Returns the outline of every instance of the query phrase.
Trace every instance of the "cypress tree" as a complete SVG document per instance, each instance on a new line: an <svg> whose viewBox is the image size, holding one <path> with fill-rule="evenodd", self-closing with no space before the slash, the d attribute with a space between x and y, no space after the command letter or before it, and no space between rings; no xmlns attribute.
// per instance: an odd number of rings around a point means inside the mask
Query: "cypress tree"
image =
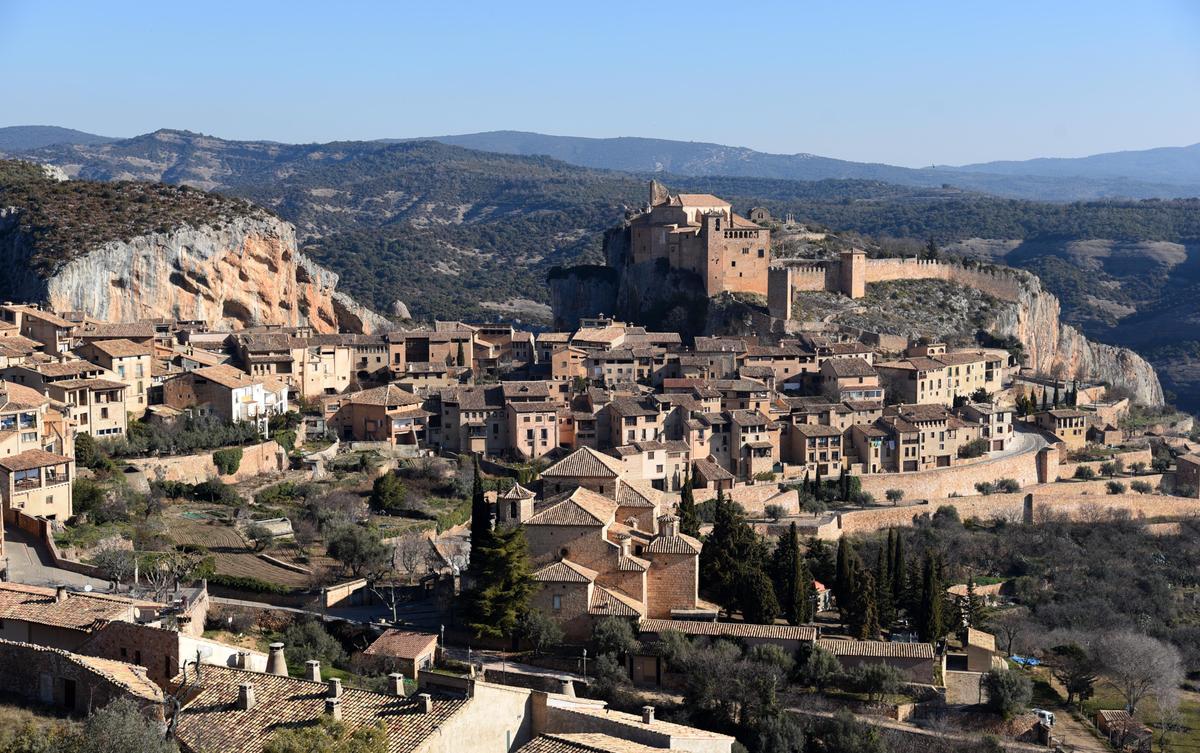
<svg viewBox="0 0 1200 753"><path fill-rule="evenodd" d="M906 577L908 564L903 551L903 539L900 533L892 530L895 538L893 562L891 567L892 581L892 594L893 602L897 609L905 603L906 591Z"/></svg>
<svg viewBox="0 0 1200 753"><path fill-rule="evenodd" d="M895 608L891 593L892 581L889 562L886 550L881 544L879 549L875 574L873 580L874 599L877 612L877 621L880 626L890 626L895 618Z"/></svg>
<svg viewBox="0 0 1200 753"><path fill-rule="evenodd" d="M835 581L833 585L834 596L838 603L839 611L847 610L850 605L850 581L852 577L852 562L854 555L852 546L844 535L839 541L836 563Z"/></svg>
<svg viewBox="0 0 1200 753"><path fill-rule="evenodd" d="M853 606L850 617L850 633L861 640L868 640L879 637L880 631L878 611L875 595L876 590L874 576L868 571L864 571L859 574L857 588L853 596Z"/></svg>
<svg viewBox="0 0 1200 753"><path fill-rule="evenodd" d="M945 616L945 594L939 572L940 568L932 555L927 553L924 564L920 606L918 612L917 628L922 641L934 642L943 637L947 631Z"/></svg>
<svg viewBox="0 0 1200 753"><path fill-rule="evenodd" d="M460 341L458 345L456 357L456 365L460 367L465 366L465 352L463 343Z"/></svg>
<svg viewBox="0 0 1200 753"><path fill-rule="evenodd" d="M522 526L507 526L497 530L485 529L482 541L472 541L472 568L474 583L467 602L467 623L478 636L500 637L511 636L521 615L526 611L537 584L533 581L531 563L525 531Z"/></svg>
<svg viewBox="0 0 1200 753"><path fill-rule="evenodd" d="M688 536L699 537L700 521L698 513L695 507L692 476L689 472L685 477L684 484L680 494L680 501L678 507L678 513L680 520L680 531Z"/></svg>
<svg viewBox="0 0 1200 753"><path fill-rule="evenodd" d="M789 621L797 625L812 621L815 616L815 599L816 595L812 574L808 566L806 558L801 555L796 558L794 575L792 579L793 589L790 599L793 606ZM797 551L799 556L798 542L798 533L793 522L791 534L796 541Z"/></svg>
<svg viewBox="0 0 1200 753"><path fill-rule="evenodd" d="M816 499L822 499L821 490L821 485L822 485L820 464L816 466L813 490L813 494Z"/></svg>
<svg viewBox="0 0 1200 753"><path fill-rule="evenodd" d="M478 455L473 457L473 466L474 476L472 494L472 513L470 530L471 546L470 570L477 571L477 564L482 565L482 559L487 555L488 535L492 532L491 510L484 493Z"/></svg>
<svg viewBox="0 0 1200 753"><path fill-rule="evenodd" d="M1053 401L1053 406L1056 408L1060 405L1060 396L1059 387L1056 383L1054 390Z"/></svg>
<svg viewBox="0 0 1200 753"><path fill-rule="evenodd" d="M1049 407L1048 400L1048 391L1043 387L1042 396L1041 407L1042 411L1046 411Z"/></svg>

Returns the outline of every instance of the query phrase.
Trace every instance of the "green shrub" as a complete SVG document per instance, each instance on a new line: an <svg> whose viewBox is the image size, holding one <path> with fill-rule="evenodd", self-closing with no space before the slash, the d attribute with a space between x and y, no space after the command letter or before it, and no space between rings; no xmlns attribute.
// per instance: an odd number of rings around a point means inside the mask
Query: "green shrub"
<svg viewBox="0 0 1200 753"><path fill-rule="evenodd" d="M1097 477L1096 471L1089 466L1078 466L1073 477L1076 479L1088 481L1093 480Z"/></svg>
<svg viewBox="0 0 1200 753"><path fill-rule="evenodd" d="M959 457L966 459L979 457L988 452L990 445L988 440L981 438L960 446L958 453Z"/></svg>
<svg viewBox="0 0 1200 753"><path fill-rule="evenodd" d="M296 431L292 430L283 430L274 432L270 437L289 453L294 452L297 436Z"/></svg>
<svg viewBox="0 0 1200 753"><path fill-rule="evenodd" d="M214 464L221 475L230 475L236 473L239 468L243 453L241 447L236 447L218 450L213 453L212 458Z"/></svg>
<svg viewBox="0 0 1200 753"><path fill-rule="evenodd" d="M1145 481L1136 480L1131 482L1130 486L1133 491L1139 494L1150 494L1154 489L1150 483Z"/></svg>
<svg viewBox="0 0 1200 753"><path fill-rule="evenodd" d="M1122 494L1126 492L1126 487L1123 483L1115 481L1109 481L1106 485L1107 492L1110 494Z"/></svg>
<svg viewBox="0 0 1200 753"><path fill-rule="evenodd" d="M277 594L285 594L290 593L291 589L281 584L266 581L248 576L237 576L215 573L208 578L209 585L215 585L238 590L260 593Z"/></svg>

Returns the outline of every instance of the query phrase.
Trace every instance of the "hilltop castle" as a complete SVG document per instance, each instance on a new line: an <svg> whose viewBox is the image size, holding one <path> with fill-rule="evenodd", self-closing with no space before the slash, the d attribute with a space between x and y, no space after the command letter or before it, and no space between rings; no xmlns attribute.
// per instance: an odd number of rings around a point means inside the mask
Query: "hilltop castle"
<svg viewBox="0 0 1200 753"><path fill-rule="evenodd" d="M634 264L662 259L672 268L694 272L704 281L706 295L711 297L723 292L743 292L767 295L770 260L770 230L734 213L729 203L711 194L671 194L658 181L651 181L649 208L630 221L631 260Z"/></svg>

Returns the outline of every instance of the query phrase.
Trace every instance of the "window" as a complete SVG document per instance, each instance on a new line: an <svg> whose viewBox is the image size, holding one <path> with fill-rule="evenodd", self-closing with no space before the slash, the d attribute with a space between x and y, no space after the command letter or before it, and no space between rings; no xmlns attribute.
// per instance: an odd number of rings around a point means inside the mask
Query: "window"
<svg viewBox="0 0 1200 753"><path fill-rule="evenodd" d="M106 419L109 417L108 412L108 407L102 407L100 412L100 416L102 419Z"/></svg>
<svg viewBox="0 0 1200 753"><path fill-rule="evenodd" d="M561 611L562 603L562 599L561 595L556 594L552 596L552 607L554 611Z"/></svg>

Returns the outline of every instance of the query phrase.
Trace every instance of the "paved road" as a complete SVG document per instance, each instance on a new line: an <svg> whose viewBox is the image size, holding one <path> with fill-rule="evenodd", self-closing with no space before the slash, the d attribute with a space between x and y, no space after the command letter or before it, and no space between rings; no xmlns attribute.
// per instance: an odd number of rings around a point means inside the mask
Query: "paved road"
<svg viewBox="0 0 1200 753"><path fill-rule="evenodd" d="M5 537L4 549L9 581L34 585L49 586L65 585L71 588L82 589L86 584L99 591L108 591L110 585L107 581L89 577L55 567L43 545L34 537L15 526L6 526L4 531Z"/></svg>

